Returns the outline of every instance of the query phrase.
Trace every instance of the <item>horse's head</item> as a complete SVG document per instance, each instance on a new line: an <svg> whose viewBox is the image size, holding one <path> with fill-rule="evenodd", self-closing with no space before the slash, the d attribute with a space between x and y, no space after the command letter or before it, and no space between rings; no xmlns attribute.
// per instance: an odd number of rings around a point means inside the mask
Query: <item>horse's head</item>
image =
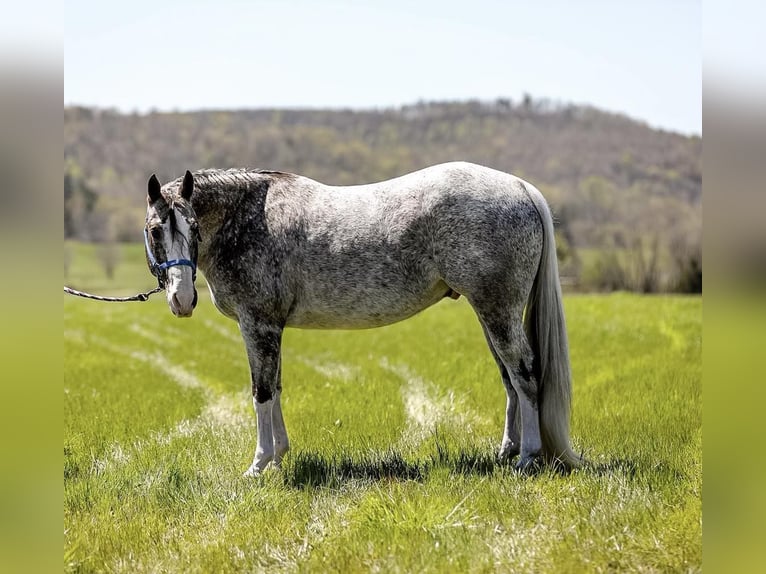
<svg viewBox="0 0 766 574"><path fill-rule="evenodd" d="M187 171L179 190L168 190L163 194L158 179L153 174L148 183L146 226L144 230L147 261L151 271L157 278L160 285L165 287L169 306L174 315L178 317L190 317L197 302L197 294L194 284L197 262L198 244L201 239L195 213L190 202L194 185L193 175Z"/></svg>

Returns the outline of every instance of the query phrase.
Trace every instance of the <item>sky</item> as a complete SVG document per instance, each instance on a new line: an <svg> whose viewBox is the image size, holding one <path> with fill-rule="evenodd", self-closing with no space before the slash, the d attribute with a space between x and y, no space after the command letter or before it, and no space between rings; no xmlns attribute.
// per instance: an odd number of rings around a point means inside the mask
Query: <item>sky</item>
<svg viewBox="0 0 766 574"><path fill-rule="evenodd" d="M702 133L702 10L699 2L685 0L639 1L593 0L536 2L475 0L456 2L447 0L267 1L173 1L91 2L72 0L64 9L65 104L116 108L123 111L178 110L283 107L340 108L384 108L425 100L520 99L524 93L565 103L588 104L611 111L624 113L658 128L689 134Z"/></svg>

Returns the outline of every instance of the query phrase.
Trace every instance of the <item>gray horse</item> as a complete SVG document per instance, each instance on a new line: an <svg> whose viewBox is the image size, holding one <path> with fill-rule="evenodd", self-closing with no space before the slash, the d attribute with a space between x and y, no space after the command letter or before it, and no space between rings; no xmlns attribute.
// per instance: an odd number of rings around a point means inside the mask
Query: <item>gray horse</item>
<svg viewBox="0 0 766 574"><path fill-rule="evenodd" d="M498 458L507 462L520 453L516 468L529 472L540 467L540 461L572 468L583 462L569 444L571 376L551 213L542 195L534 186L512 175L469 163L458 162L438 165L381 183L344 187L327 186L305 177L274 171L243 169L197 171L162 186L154 175L149 181L145 236L149 266L167 291L168 307L178 317L190 317L198 299L193 281L197 266L203 272L218 311L238 322L245 343L251 372L253 401L257 417L257 445L253 462L245 475L257 475L271 463L278 466L289 445L280 403L281 387L280 345L284 327L349 329L378 327L406 319L446 297L465 296L477 314L507 393L505 427Z"/></svg>

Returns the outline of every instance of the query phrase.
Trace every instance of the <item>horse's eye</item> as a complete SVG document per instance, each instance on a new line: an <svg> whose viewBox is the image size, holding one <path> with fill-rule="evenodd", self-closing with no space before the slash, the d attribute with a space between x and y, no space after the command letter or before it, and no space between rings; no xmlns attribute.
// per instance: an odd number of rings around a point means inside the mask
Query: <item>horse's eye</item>
<svg viewBox="0 0 766 574"><path fill-rule="evenodd" d="M158 241L162 239L162 229L159 227L154 227L150 229L150 233L153 239Z"/></svg>

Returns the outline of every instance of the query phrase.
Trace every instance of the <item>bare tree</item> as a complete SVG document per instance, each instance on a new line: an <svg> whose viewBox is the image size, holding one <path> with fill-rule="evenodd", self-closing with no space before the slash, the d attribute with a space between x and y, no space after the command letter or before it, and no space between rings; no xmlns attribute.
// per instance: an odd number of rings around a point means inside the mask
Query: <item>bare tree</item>
<svg viewBox="0 0 766 574"><path fill-rule="evenodd" d="M644 293L655 293L659 291L660 287L659 262L660 248L660 239L659 234L655 233L648 238L641 236L634 237L629 254L632 260L633 274L634 290Z"/></svg>
<svg viewBox="0 0 766 574"><path fill-rule="evenodd" d="M113 279L115 270L121 261L122 256L121 249L118 243L111 241L105 243L99 244L97 248L97 256L104 270L106 276L109 280Z"/></svg>
<svg viewBox="0 0 766 574"><path fill-rule="evenodd" d="M671 244L671 251L675 265L676 273L675 281L673 286L678 292L687 293L702 293L702 255L701 242L697 239L691 239L679 235L674 238Z"/></svg>

